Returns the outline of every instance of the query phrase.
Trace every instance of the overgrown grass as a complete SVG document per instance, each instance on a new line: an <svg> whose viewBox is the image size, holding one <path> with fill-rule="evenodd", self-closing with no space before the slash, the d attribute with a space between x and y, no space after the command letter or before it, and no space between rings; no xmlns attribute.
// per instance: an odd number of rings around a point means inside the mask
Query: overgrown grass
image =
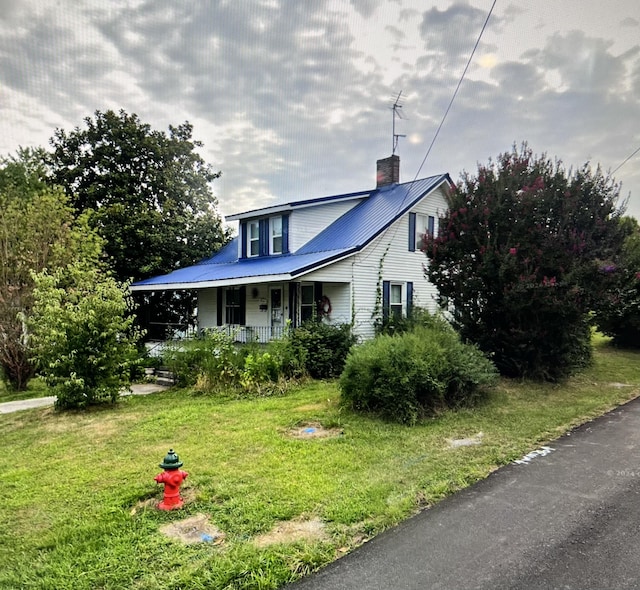
<svg viewBox="0 0 640 590"><path fill-rule="evenodd" d="M561 386L504 381L480 407L442 414L412 428L340 411L336 382L314 382L285 397L237 400L192 395L186 390L123 399L117 407L82 413L59 414L50 409L0 415L3 445L3 501L0 506L0 588L83 589L274 588L306 574L422 508L471 483L578 424L640 394L639 353L616 350L599 341L593 367ZM152 480L169 446L178 452L189 475L185 487L186 506L179 512L166 513L149 506L149 499L161 499L161 488ZM251 540L283 519L322 518L330 535L328 541L283 544L260 549ZM204 511L227 536L224 545L184 545L164 537L158 530L162 524ZM304 440L288 437L288 428L306 421L343 429L342 437ZM451 449L448 440L472 435L483 432L482 445Z"/></svg>

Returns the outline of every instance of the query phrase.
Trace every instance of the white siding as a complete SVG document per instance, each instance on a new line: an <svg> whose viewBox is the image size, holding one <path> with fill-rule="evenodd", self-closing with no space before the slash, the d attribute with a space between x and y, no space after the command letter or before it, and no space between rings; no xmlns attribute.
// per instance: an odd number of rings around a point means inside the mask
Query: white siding
<svg viewBox="0 0 640 590"><path fill-rule="evenodd" d="M332 311L327 321L334 323L353 323L355 333L362 339L373 337L375 320L382 318L382 281L402 284L403 308L406 312L406 282L413 282L414 305L435 311L437 290L424 276L424 268L428 262L426 255L421 251L409 252L409 214L407 213L378 237L361 252L296 279L302 283L319 281L323 283L323 294L331 299ZM293 211L291 215L289 241L290 248L293 252L356 204L357 200ZM247 284L246 324L250 326L270 326L270 312L260 311L260 304L269 303L269 284ZM410 212L435 216L438 231L438 217L446 211L446 194L444 188L440 188L417 204ZM216 326L216 289L199 290L199 327ZM289 318L288 301L288 283L278 283L283 289L284 318ZM257 288L257 295L252 291Z"/></svg>
<svg viewBox="0 0 640 590"><path fill-rule="evenodd" d="M246 295L246 325L258 327L263 326L268 326L270 318L268 308L269 288L269 284L259 284L257 285L248 285ZM267 305L267 310L261 310L260 305Z"/></svg>
<svg viewBox="0 0 640 590"><path fill-rule="evenodd" d="M198 329L200 330L211 327L215 327L217 324L217 288L210 288L198 290Z"/></svg>
<svg viewBox="0 0 640 590"><path fill-rule="evenodd" d="M275 283L271 284L265 284L247 285L246 294L246 326L265 327L270 325L270 312L269 308L270 286L277 286L283 288L283 309L285 319L289 317L288 301L289 293L287 283ZM210 288L198 290L198 329L217 326L217 288ZM267 304L267 310L259 309Z"/></svg>
<svg viewBox="0 0 640 590"><path fill-rule="evenodd" d="M290 215L289 224L289 251L294 252L316 236L353 207L360 203L361 199L353 199L345 202L331 203L293 210Z"/></svg>
<svg viewBox="0 0 640 590"><path fill-rule="evenodd" d="M409 215L405 214L361 252L351 257L305 276L305 280L353 283L350 291L348 317L353 313L354 332L362 339L374 337L374 324L376 317L381 319L382 311L382 281L389 281L403 284L403 307L406 311L406 283L412 281L414 286L414 305L435 311L437 290L424 276L424 267L428 261L426 255L421 251L410 252L408 248L409 242ZM433 215L436 219L436 231L438 218L446 209L446 197L442 189L431 194L411 211L427 215ZM379 296L379 304L376 310L376 300ZM332 308L336 309L332 298Z"/></svg>

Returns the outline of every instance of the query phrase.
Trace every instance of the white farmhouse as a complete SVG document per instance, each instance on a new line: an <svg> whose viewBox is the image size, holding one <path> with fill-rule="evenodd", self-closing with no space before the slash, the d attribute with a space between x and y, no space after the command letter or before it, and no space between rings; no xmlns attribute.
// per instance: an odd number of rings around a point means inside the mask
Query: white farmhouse
<svg viewBox="0 0 640 590"><path fill-rule="evenodd" d="M354 333L361 339L373 337L375 321L395 315L410 316L413 305L434 310L436 289L424 276L426 257L420 248L424 234L437 232L438 219L447 208L447 195L452 183L448 173L399 184L399 158L395 155L377 162L377 185L375 189L348 194L301 200L227 216L226 221L239 221L238 236L212 257L194 265L132 284L132 291L195 290L198 294L198 329L227 327L242 341L258 339L263 342L279 336L287 323L295 327L313 316L331 324L352 324Z"/></svg>

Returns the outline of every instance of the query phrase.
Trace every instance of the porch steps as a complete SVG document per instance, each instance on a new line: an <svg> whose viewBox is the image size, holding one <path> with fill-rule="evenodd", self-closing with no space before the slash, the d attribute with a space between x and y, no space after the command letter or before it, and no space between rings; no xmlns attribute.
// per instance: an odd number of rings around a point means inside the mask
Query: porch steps
<svg viewBox="0 0 640 590"><path fill-rule="evenodd" d="M158 368L149 368L145 370L147 377L153 378L154 382L159 385L170 386L175 385L176 381L175 376L172 372L165 367L160 367Z"/></svg>

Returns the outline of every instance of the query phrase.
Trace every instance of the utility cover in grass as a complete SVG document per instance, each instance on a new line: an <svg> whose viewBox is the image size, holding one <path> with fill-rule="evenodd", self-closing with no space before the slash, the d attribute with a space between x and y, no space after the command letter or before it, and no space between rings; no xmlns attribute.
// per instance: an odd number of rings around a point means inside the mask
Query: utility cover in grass
<svg viewBox="0 0 640 590"><path fill-rule="evenodd" d="M326 428L317 422L304 422L288 430L287 434L294 438L305 439L326 438L337 437L344 434L343 430L339 428Z"/></svg>
<svg viewBox="0 0 640 590"><path fill-rule="evenodd" d="M195 515L182 520L169 523L160 527L160 532L169 537L180 541L186 544L203 543L209 543L215 545L219 545L223 543L226 535L215 526L209 522L209 516L205 514L199 513Z"/></svg>

